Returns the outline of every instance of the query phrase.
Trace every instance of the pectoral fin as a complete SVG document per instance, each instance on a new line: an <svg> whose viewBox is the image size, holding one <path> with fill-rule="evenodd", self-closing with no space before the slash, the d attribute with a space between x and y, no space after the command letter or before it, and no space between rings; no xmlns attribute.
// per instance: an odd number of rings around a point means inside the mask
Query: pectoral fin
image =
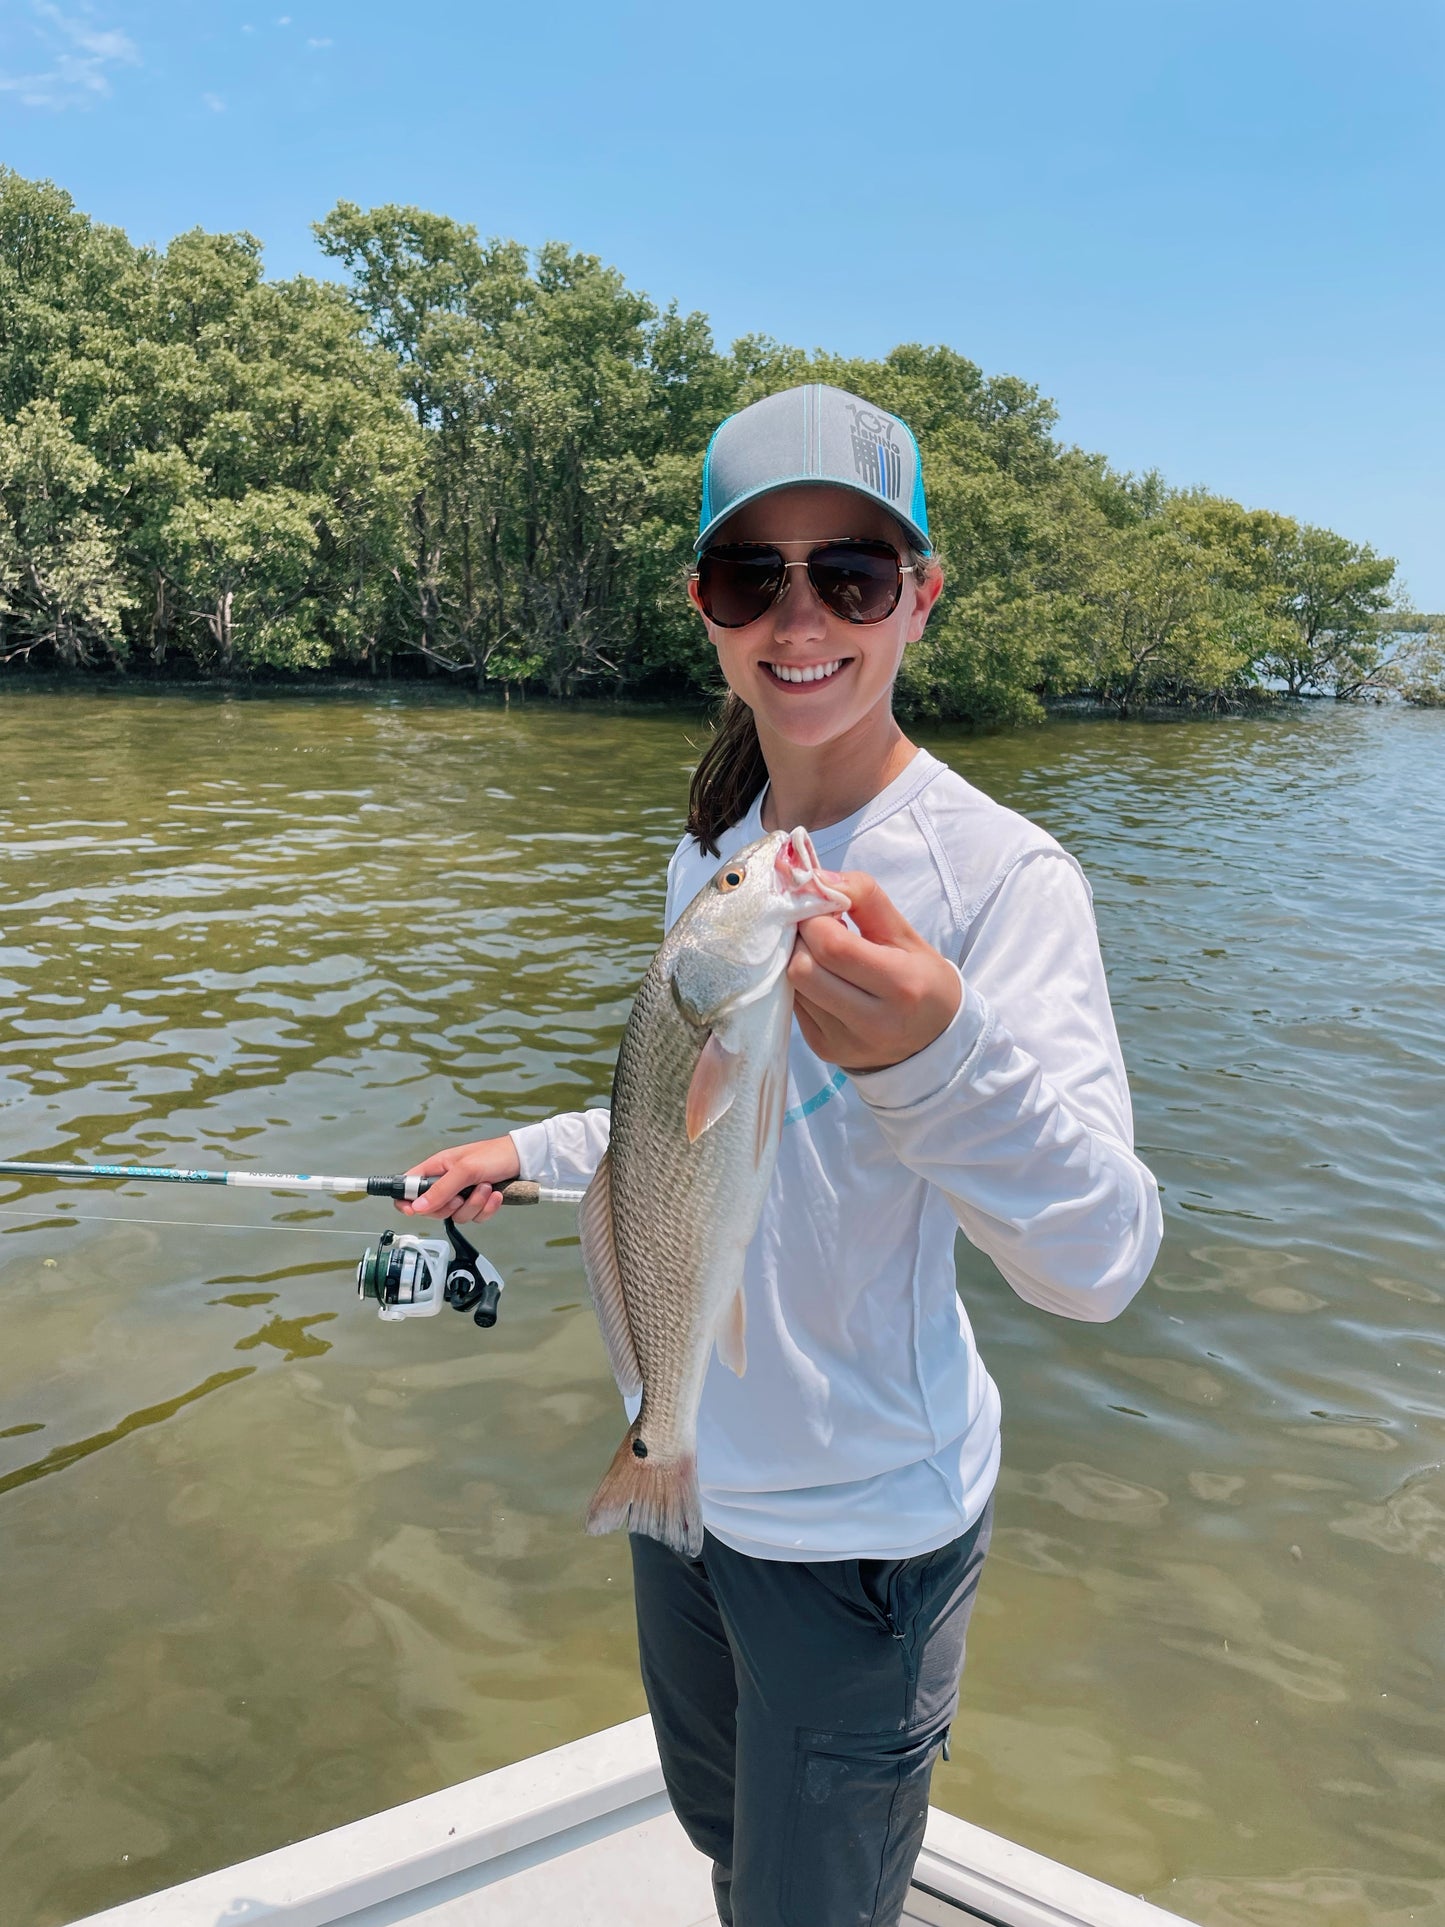
<svg viewBox="0 0 1445 1927"><path fill-rule="evenodd" d="M686 1105L686 1129L689 1142L694 1142L726 1113L734 1101L741 1064L740 1056L726 1050L714 1033L710 1033L696 1064L688 1090Z"/></svg>
<svg viewBox="0 0 1445 1927"><path fill-rule="evenodd" d="M747 1363L745 1337L746 1311L743 1287L739 1287L724 1317L715 1341L719 1358L740 1379L745 1373Z"/></svg>
<svg viewBox="0 0 1445 1927"><path fill-rule="evenodd" d="M613 1232L610 1151L603 1156L579 1210L579 1229L587 1282L618 1387L624 1397L636 1396L643 1388L642 1374L631 1330Z"/></svg>

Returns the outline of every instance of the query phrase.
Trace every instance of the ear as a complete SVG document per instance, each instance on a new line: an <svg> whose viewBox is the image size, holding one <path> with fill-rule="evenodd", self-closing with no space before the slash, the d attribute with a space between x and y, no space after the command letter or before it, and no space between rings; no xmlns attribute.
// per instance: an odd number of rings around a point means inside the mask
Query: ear
<svg viewBox="0 0 1445 1927"><path fill-rule="evenodd" d="M908 623L906 640L910 643L915 642L921 638L932 610L944 585L942 572L936 562L929 575L921 584L916 574L913 579L914 605Z"/></svg>

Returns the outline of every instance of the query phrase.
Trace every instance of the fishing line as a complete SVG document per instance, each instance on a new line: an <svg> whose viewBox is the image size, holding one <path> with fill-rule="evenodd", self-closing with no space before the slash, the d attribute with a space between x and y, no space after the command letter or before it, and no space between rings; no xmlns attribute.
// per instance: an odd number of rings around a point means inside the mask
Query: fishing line
<svg viewBox="0 0 1445 1927"><path fill-rule="evenodd" d="M199 1228L270 1232L287 1235L302 1233L354 1238L355 1234L335 1228L314 1226L286 1226L270 1224L250 1224L234 1221L157 1220L150 1218L82 1213L59 1206L49 1207L49 1215L79 1221L121 1225L133 1224L171 1228ZM35 1219L37 1210L0 1206L0 1214ZM56 1229L64 1227L37 1225L36 1229ZM40 1206L40 1215L46 1215L46 1207Z"/></svg>
<svg viewBox="0 0 1445 1927"><path fill-rule="evenodd" d="M445 1304L473 1314L476 1325L489 1329L496 1321L504 1279L449 1217L441 1222L442 1239L388 1229L363 1255L355 1271L358 1296L377 1302L381 1318L391 1320L435 1314ZM0 1161L0 1176L42 1176L66 1181L111 1180L364 1195L413 1203L428 1192L439 1178L406 1174L368 1177L262 1172L232 1168L216 1170L155 1166L87 1165L31 1161ZM322 1226L255 1225L88 1214L38 1200L31 1207L0 1206L0 1215L29 1218L34 1229L61 1228L36 1222L47 1217L106 1224L142 1224L173 1228L198 1228L348 1236L344 1231ZM505 1205L581 1204L584 1190L518 1179L492 1188ZM457 1194L469 1198L472 1186Z"/></svg>

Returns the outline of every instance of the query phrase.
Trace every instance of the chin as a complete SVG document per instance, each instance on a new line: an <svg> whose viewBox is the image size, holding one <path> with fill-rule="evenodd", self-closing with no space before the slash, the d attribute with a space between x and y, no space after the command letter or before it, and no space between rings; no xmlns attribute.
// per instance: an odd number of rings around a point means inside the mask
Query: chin
<svg viewBox="0 0 1445 1927"><path fill-rule="evenodd" d="M816 750L846 737L865 720L865 715L850 711L829 716L820 715L810 718L786 717L780 719L770 715L767 719L773 736L799 750Z"/></svg>
<svg viewBox="0 0 1445 1927"><path fill-rule="evenodd" d="M767 683L757 690L753 713L762 719L772 734L800 748L815 748L846 735L882 707L891 711L892 683L866 695L857 688L834 696L820 693L818 697L780 695Z"/></svg>

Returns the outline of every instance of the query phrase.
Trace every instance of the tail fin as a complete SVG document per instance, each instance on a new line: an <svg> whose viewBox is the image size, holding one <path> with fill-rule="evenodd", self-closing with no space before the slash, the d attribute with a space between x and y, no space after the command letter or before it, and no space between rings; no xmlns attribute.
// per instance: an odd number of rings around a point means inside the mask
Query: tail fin
<svg viewBox="0 0 1445 1927"><path fill-rule="evenodd" d="M694 1455L668 1462L636 1456L632 1447L640 1432L636 1422L628 1430L590 1504L586 1522L587 1533L598 1535L623 1527L655 1539L690 1558L697 1558L703 1543L700 1496Z"/></svg>

